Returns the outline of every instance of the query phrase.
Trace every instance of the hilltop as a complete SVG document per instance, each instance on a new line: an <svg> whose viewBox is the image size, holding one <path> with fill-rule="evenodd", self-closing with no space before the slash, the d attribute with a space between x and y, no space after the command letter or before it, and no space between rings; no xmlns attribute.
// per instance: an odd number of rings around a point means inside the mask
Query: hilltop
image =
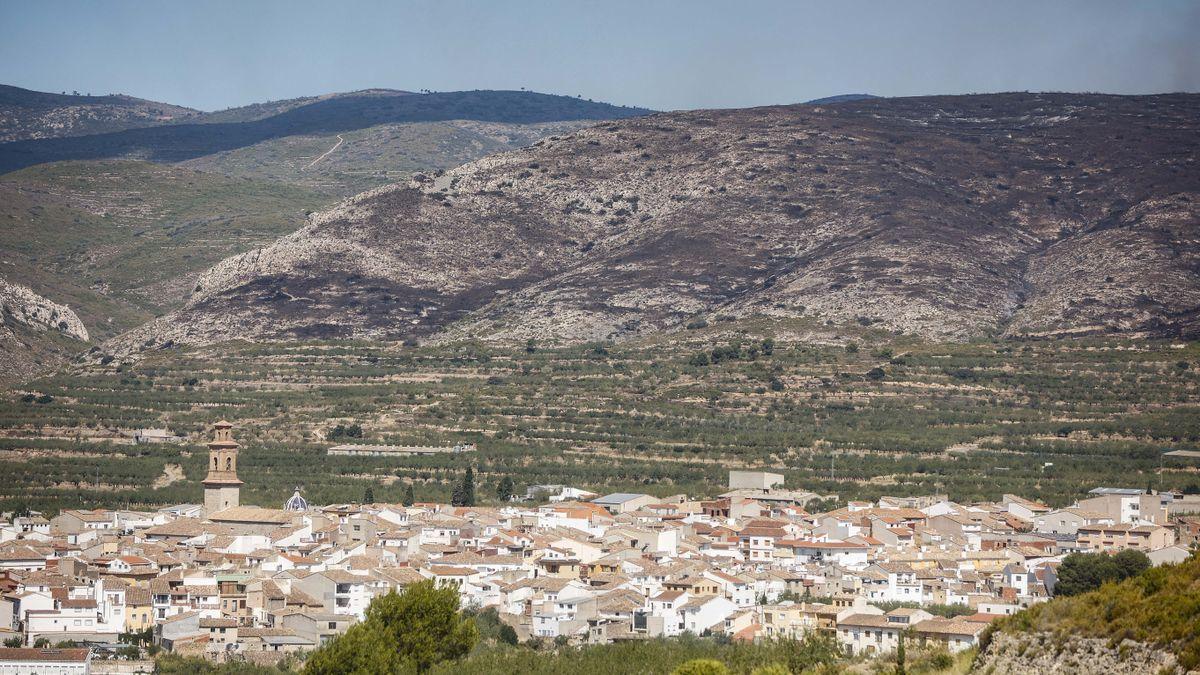
<svg viewBox="0 0 1200 675"><path fill-rule="evenodd" d="M814 99L807 101L808 105L820 105L837 103L861 101L882 98L877 96L863 93L859 94L850 93L852 94L845 94L835 95Z"/></svg>
<svg viewBox="0 0 1200 675"><path fill-rule="evenodd" d="M193 118L201 113L189 108L122 95L108 95L102 96L57 94L35 91L0 84L0 143L28 140L83 136L158 125Z"/></svg>
<svg viewBox="0 0 1200 675"><path fill-rule="evenodd" d="M256 121L270 117L313 103L336 98L362 96L396 96L413 95L413 92L389 89L369 89L353 92L342 92L254 103L201 114L192 121L199 123L219 123Z"/></svg>
<svg viewBox="0 0 1200 675"><path fill-rule="evenodd" d="M1079 335L1196 336L1200 324L1197 155L1200 95L1130 97L1068 94L999 94L848 101L828 106L804 105L655 114L595 126L454 169L364 193L312 218L307 226L267 246L229 258L198 277L185 306L121 339L119 349L218 341L233 333L251 339L331 338L615 340L735 317L807 318L818 327L855 325L938 340Z"/></svg>
<svg viewBox="0 0 1200 675"><path fill-rule="evenodd" d="M418 94L387 90L371 90L283 103L251 110L229 111L185 122L70 138L50 138L19 141L0 145L0 172L11 171L39 163L87 159L132 158L163 162L177 162L251 146L261 142L299 135L329 135L389 124L460 120L512 124L614 119L647 114L648 110L616 106L576 98L521 91L471 91Z"/></svg>

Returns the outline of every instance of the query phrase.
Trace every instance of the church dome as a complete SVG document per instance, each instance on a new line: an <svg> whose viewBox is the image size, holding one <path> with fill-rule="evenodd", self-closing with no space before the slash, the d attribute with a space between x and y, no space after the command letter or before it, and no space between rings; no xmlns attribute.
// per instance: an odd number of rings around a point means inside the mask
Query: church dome
<svg viewBox="0 0 1200 675"><path fill-rule="evenodd" d="M309 508L307 501L302 497L298 488L297 487L291 498L288 499L283 508L286 511L294 511L298 512L307 511Z"/></svg>

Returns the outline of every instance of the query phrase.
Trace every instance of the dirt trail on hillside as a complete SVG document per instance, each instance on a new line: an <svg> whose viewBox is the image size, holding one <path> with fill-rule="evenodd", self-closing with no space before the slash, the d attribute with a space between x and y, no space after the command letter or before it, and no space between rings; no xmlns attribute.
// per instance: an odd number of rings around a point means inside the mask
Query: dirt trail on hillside
<svg viewBox="0 0 1200 675"><path fill-rule="evenodd" d="M337 134L337 143L328 150L316 158L303 169L306 170L312 167L337 149L345 141L341 134Z"/></svg>

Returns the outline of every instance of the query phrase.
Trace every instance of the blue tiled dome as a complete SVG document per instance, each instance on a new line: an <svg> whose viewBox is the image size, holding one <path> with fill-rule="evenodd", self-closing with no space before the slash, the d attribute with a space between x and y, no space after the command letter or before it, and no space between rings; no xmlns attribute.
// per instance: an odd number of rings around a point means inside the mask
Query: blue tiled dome
<svg viewBox="0 0 1200 675"><path fill-rule="evenodd" d="M302 497L298 488L297 487L291 498L288 499L283 508L287 511L307 511L309 508L307 501Z"/></svg>

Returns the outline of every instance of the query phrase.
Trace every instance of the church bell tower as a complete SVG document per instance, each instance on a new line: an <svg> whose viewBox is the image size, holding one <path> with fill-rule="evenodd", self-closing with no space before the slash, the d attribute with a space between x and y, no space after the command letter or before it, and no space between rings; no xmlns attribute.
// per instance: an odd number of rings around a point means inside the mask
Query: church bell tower
<svg viewBox="0 0 1200 675"><path fill-rule="evenodd" d="M236 475L239 444L232 439L232 424L226 421L219 421L214 426L214 439L208 444L209 450L208 473L203 482L205 490L204 513L206 517L225 509L239 506L241 482Z"/></svg>

